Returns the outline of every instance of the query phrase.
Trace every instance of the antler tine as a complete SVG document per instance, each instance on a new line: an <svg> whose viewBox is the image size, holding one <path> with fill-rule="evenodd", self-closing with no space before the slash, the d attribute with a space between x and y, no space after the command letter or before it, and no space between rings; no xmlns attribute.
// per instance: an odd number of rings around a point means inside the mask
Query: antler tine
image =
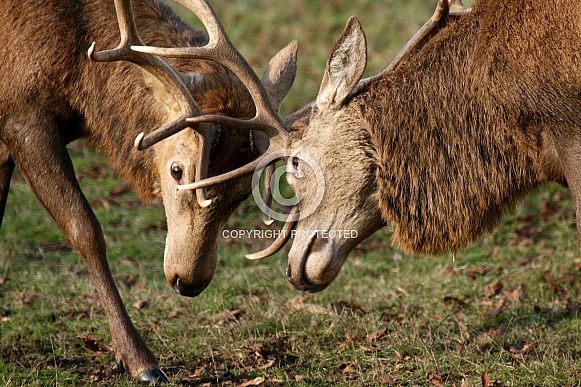
<svg viewBox="0 0 581 387"><path fill-rule="evenodd" d="M442 18L449 13L449 4L448 0L439 0L438 4L434 13L430 19L424 24L404 46L403 48L388 66L380 74L384 74L389 72L393 69L406 57L422 45L424 40L436 27Z"/></svg>
<svg viewBox="0 0 581 387"><path fill-rule="evenodd" d="M137 52L132 50L131 47L136 45L143 46L144 44L137 31L131 4L131 0L115 0L115 4L120 31L121 39L120 44L114 49L95 52L95 41L89 49L88 54L90 59L97 62L128 61L136 64L145 69L161 81L168 88L182 109L184 117L188 117L196 115L201 115L201 111L178 74L173 68L160 58L142 53ZM184 118L182 125L186 127Z"/></svg>
<svg viewBox="0 0 581 387"><path fill-rule="evenodd" d="M291 236L291 232L297 224L297 220L299 212L298 206L294 206L291 211L286 221L277 238L270 246L263 250L258 252L246 255L245 257L250 260L257 260L269 257L279 251L287 242Z"/></svg>
<svg viewBox="0 0 581 387"><path fill-rule="evenodd" d="M95 52L96 43L92 43L87 53L90 59L97 62L128 61L136 64L156 77L168 90L173 96L182 110L182 115L174 121L155 131L152 136L144 137L143 133L138 135L135 142L135 147L140 150L145 149L167 137L193 125L186 120L193 116L201 116L202 112L182 80L180 74L160 58L149 54L133 51L130 46L145 46L138 33L132 9L131 0L115 0L115 5L121 38L118 46L113 49ZM196 128L201 137L199 145L198 166L196 173L196 178L204 178L207 173L207 162L202 159L208 152L206 143L214 136L214 131L210 124L201 124ZM205 190L198 190L196 194L200 207L206 207L212 202L207 199Z"/></svg>
<svg viewBox="0 0 581 387"><path fill-rule="evenodd" d="M220 175L215 176L201 180L188 184L182 185L178 185L176 189L180 190L197 189L210 187L215 185L220 184L232 179L253 173L259 165L263 162L266 157L270 156L271 152L267 150L266 152L251 162L240 167Z"/></svg>
<svg viewBox="0 0 581 387"><path fill-rule="evenodd" d="M265 206L264 211L262 217L263 223L268 226L272 225L274 221L270 215L270 208L272 204L272 190L275 183L274 178L276 164L274 160L273 162L267 165L264 169L263 191Z"/></svg>
<svg viewBox="0 0 581 387"><path fill-rule="evenodd" d="M282 140L288 132L279 116L270 102L267 93L258 77L244 58L234 47L230 41L224 29L213 10L205 0L175 0L189 9L198 17L207 30L210 40L205 47L164 48L141 46L131 48L135 51L163 56L180 57L193 57L210 60L220 63L234 72L248 90L254 102L256 109L255 117L248 120L227 119L215 117L200 118L200 120L219 122L226 122L242 128L264 131L276 145L283 145Z"/></svg>
<svg viewBox="0 0 581 387"><path fill-rule="evenodd" d="M380 73L374 76L361 80L357 86L358 91L374 80L383 77L388 73L394 70L401 62L405 58L422 47L425 43L427 38L438 26L443 17L447 15L458 16L469 13L471 9L464 6L461 0L439 0L438 4L432 16L414 35L404 46L398 54L386 68Z"/></svg>

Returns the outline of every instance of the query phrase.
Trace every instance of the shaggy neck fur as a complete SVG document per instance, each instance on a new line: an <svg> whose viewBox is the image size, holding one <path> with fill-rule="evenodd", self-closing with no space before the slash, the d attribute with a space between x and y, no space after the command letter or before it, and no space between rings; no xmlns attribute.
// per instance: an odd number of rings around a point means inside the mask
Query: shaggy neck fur
<svg viewBox="0 0 581 387"><path fill-rule="evenodd" d="M388 76L370 85L350 101L366 123L378 157L377 181L381 213L386 222L396 226L393 242L406 251L418 254L437 254L462 248L470 241L491 230L503 212L513 207L519 198L545 181L565 182L551 142L551 133L566 126L579 129L581 122L579 87L581 80L578 48L581 6L577 0L551 2L494 0L480 2L470 15L456 23L452 22L436 35L420 53L412 56ZM552 26L568 26L568 30L552 30ZM534 55L543 51L542 57Z"/></svg>

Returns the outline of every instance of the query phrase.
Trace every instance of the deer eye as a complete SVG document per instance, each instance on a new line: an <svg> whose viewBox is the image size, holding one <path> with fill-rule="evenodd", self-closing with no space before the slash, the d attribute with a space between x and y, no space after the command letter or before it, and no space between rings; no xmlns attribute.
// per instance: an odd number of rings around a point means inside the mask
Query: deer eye
<svg viewBox="0 0 581 387"><path fill-rule="evenodd" d="M300 152L297 153L297 154L293 156L291 160L290 171L287 171L293 174L295 178L299 178L302 177L299 167L300 161Z"/></svg>
<svg viewBox="0 0 581 387"><path fill-rule="evenodd" d="M182 168L178 164L174 162L171 166L170 170L173 178L179 181L182 178L183 172Z"/></svg>

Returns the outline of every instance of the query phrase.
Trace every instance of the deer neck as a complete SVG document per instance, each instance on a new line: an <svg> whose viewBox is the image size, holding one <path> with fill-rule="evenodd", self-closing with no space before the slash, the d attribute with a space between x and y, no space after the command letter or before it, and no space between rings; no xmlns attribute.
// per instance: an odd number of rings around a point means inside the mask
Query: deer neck
<svg viewBox="0 0 581 387"><path fill-rule="evenodd" d="M352 100L367 122L371 140L378 154L377 183L380 209L385 222L395 226L393 242L404 250L416 254L437 254L462 248L481 235L491 230L504 212L514 206L521 196L547 178L541 172L541 128L532 124L524 128L517 108L500 103L491 92L477 82L470 72L470 65L475 59L470 49L474 44L475 30L467 28L466 32L446 41L456 43L444 46L445 39L435 39L423 52L400 65L393 73L373 83Z"/></svg>

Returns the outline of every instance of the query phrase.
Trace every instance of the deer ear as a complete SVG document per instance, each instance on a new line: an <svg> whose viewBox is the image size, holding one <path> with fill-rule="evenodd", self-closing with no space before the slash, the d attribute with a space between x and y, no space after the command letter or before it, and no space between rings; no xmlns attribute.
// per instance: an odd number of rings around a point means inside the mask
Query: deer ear
<svg viewBox="0 0 581 387"><path fill-rule="evenodd" d="M270 100L277 112L280 108L282 101L290 89L294 81L297 67L297 62L298 42L295 40L277 53L270 61L266 69L262 78L262 82L268 94Z"/></svg>
<svg viewBox="0 0 581 387"><path fill-rule="evenodd" d="M365 70L367 58L366 39L360 23L357 18L351 17L348 21L346 26L342 34L336 43L329 57L317 99L317 106L320 108L342 105L345 100L360 80Z"/></svg>
<svg viewBox="0 0 581 387"><path fill-rule="evenodd" d="M180 107L176 99L169 93L165 87L157 78L147 71L141 68L143 77L143 82L147 91L150 93L153 98L165 105L172 116L175 114L179 115L181 111Z"/></svg>

